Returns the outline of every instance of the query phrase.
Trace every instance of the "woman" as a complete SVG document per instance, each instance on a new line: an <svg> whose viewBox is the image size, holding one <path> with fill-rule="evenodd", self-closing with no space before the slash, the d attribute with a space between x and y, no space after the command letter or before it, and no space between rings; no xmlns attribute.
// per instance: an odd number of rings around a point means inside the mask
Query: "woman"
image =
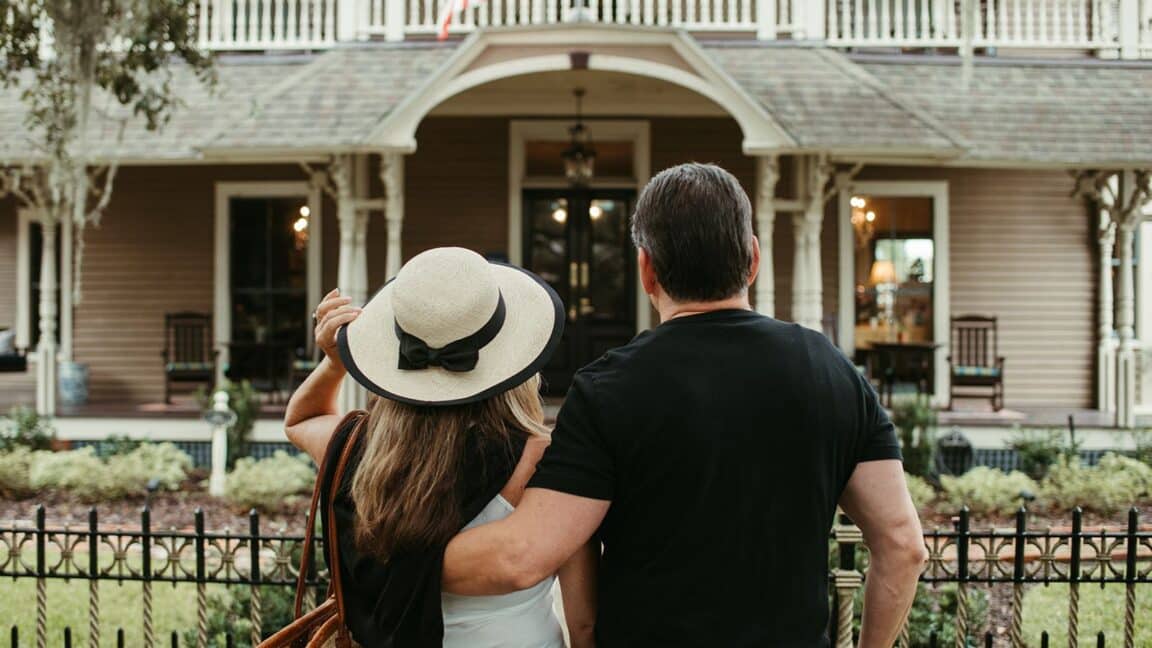
<svg viewBox="0 0 1152 648"><path fill-rule="evenodd" d="M417 255L362 309L334 289L316 309L316 342L326 356L290 399L285 416L287 437L319 464L341 418L337 404L338 392L346 374L378 396L371 405L362 442L340 488L336 513L343 597L353 638L365 646L433 646L443 646L561 648L564 644L560 625L552 611L552 578L526 590L500 596L468 597L439 592L444 545L464 527L505 518L517 503L549 440L539 394L538 372L559 343L565 311L556 293L536 276L516 267L489 263L476 253L459 248L439 248ZM596 553L591 547L571 558L559 574L572 646L591 646Z"/></svg>

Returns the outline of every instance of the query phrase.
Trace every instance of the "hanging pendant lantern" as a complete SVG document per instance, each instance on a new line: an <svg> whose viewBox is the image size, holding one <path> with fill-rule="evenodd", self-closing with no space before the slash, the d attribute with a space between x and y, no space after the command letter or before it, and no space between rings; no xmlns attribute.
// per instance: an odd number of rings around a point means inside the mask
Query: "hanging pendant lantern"
<svg viewBox="0 0 1152 648"><path fill-rule="evenodd" d="M582 122L582 100L584 93L583 88L576 88L573 93L576 99L576 123L569 130L571 137L571 144L562 153L566 177L573 186L583 186L588 184L594 175L595 149L591 146L589 134Z"/></svg>

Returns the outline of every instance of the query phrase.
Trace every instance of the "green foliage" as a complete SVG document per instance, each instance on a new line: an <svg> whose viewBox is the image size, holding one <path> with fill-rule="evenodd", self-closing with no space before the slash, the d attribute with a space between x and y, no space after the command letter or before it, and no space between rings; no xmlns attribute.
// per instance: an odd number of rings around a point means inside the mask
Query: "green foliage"
<svg viewBox="0 0 1152 648"><path fill-rule="evenodd" d="M979 466L958 477L945 475L941 477L941 482L950 504L958 508L966 504L975 514L1009 514L1018 509L1022 502L1022 493L1029 493L1035 495L1038 491L1038 484L1025 474L1017 471L1005 473L997 469L984 466Z"/></svg>
<svg viewBox="0 0 1152 648"><path fill-rule="evenodd" d="M315 472L309 459L302 455L291 455L283 451L277 451L272 456L258 461L250 457L241 458L236 463L234 470L226 476L225 498L236 507L245 509L254 508L265 511L272 511L281 508L288 499L311 489L315 481Z"/></svg>
<svg viewBox="0 0 1152 648"><path fill-rule="evenodd" d="M1086 584L1080 587L1079 620L1079 637L1081 646L1094 646L1097 632L1105 632L1109 646L1121 644L1120 638L1124 637L1125 586L1109 584L1103 588ZM1026 592L1023 601L1023 631L1025 640L1031 645L1038 645L1041 632L1046 631L1050 634L1050 646L1067 646L1069 587L1063 583L1046 586L1034 586ZM1152 646L1152 590L1138 585L1135 589L1136 598L1134 646Z"/></svg>
<svg viewBox="0 0 1152 648"><path fill-rule="evenodd" d="M250 647L252 626L250 613L252 590L250 586L234 585L209 597L208 602L208 634L210 647L224 647L226 634L231 633L233 640L232 646ZM277 586L265 585L259 587L262 617L262 640L292 622L295 588L288 586ZM181 645L197 646L197 630L193 627L183 633Z"/></svg>
<svg viewBox="0 0 1152 648"><path fill-rule="evenodd" d="M1061 457L1077 457L1080 443L1070 439L1065 443L1066 431L1058 429L1048 430L1026 430L1017 429L1007 445L1018 453L1022 470L1031 478L1037 480L1043 479L1052 465Z"/></svg>
<svg viewBox="0 0 1152 648"><path fill-rule="evenodd" d="M1133 455L1136 459L1152 467L1152 430L1146 429L1138 429L1131 432L1135 448Z"/></svg>
<svg viewBox="0 0 1152 648"><path fill-rule="evenodd" d="M930 587L924 584L918 584L917 595L909 616L909 635L912 646L929 646L930 636L935 631L938 646L953 646L956 632L955 624L958 608L957 587L954 583ZM969 624L969 637L965 645L972 646L979 645L975 636L979 629L985 627L988 618L989 602L987 594L982 590L969 588L967 605Z"/></svg>
<svg viewBox="0 0 1152 648"><path fill-rule="evenodd" d="M926 480L920 477L906 473L905 476L909 492L914 503L917 509L922 509L932 503L936 497L936 492L932 485Z"/></svg>
<svg viewBox="0 0 1152 648"><path fill-rule="evenodd" d="M192 464L191 458L171 443L147 443L126 454L112 456L106 460L100 458L91 446L67 452L37 452L32 454L28 470L30 490L47 489L69 491L82 501L93 502L143 494L149 482L155 478L160 488L172 490L179 488Z"/></svg>
<svg viewBox="0 0 1152 648"><path fill-rule="evenodd" d="M133 439L125 435L111 435L97 445L97 451L98 456L105 458L129 453L141 446L142 440Z"/></svg>
<svg viewBox="0 0 1152 648"><path fill-rule="evenodd" d="M218 387L227 393L229 398L228 403L229 407L236 415L236 420L228 429L228 449L227 468L232 469L239 458L248 456L250 452L249 441L254 424L260 413L261 403L259 394L249 381L234 382L226 380ZM212 392L200 386L194 396L203 411L212 408Z"/></svg>
<svg viewBox="0 0 1152 648"><path fill-rule="evenodd" d="M1115 512L1132 505L1142 497L1152 493L1152 467L1138 460L1108 452L1101 459L1096 467L1083 466L1078 458L1060 457L1052 467L1042 485L1040 493L1045 502L1057 508L1069 510L1077 506L1105 513Z"/></svg>
<svg viewBox="0 0 1152 648"><path fill-rule="evenodd" d="M29 473L33 452L26 447L17 447L5 452L0 452L0 497L7 499L17 499L25 497L33 493Z"/></svg>
<svg viewBox="0 0 1152 648"><path fill-rule="evenodd" d="M891 419L898 431L901 443L905 470L912 475L928 478L934 474L935 431L937 423L937 414L926 399L910 398L896 403L892 410Z"/></svg>
<svg viewBox="0 0 1152 648"><path fill-rule="evenodd" d="M0 418L0 452L10 450L16 447L23 447L33 450L43 450L49 448L51 439L55 437L55 429L50 419L40 417L33 408L22 406L16 406L11 408L6 416Z"/></svg>

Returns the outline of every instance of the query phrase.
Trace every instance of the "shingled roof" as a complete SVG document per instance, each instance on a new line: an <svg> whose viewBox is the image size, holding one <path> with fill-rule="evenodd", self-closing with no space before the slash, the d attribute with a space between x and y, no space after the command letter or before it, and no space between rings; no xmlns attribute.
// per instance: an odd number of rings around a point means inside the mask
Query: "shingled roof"
<svg viewBox="0 0 1152 648"><path fill-rule="evenodd" d="M850 56L827 48L772 46L744 43L706 43L702 49L776 120L802 150L830 151L842 156L947 159L954 164L1039 164L1059 166L1128 166L1152 163L1152 65L1097 61L978 61L966 76L955 56ZM354 149L365 144L385 117L445 65L455 49L451 43L371 43L314 54L221 56L217 65L219 84L211 93L188 70L176 68L174 81L185 103L161 133L148 132L134 119L116 153L120 158L137 162L191 159L217 154L308 153ZM17 87L0 91L0 161L35 156L23 125L24 110ZM111 149L124 108L111 101L96 101L100 114L92 126L92 140Z"/></svg>
<svg viewBox="0 0 1152 648"><path fill-rule="evenodd" d="M706 45L705 50L746 90L761 102L802 148L862 152L957 155L960 144L947 130L928 115L887 94L882 87L838 52L820 48L740 46Z"/></svg>
<svg viewBox="0 0 1152 648"><path fill-rule="evenodd" d="M967 85L958 58L892 56L881 58L857 58L854 63L877 79L894 96L899 96L932 115L967 142L963 159L982 162L1019 162L1068 165L1103 166L1152 164L1152 66L1142 63L1133 64L1107 61L1014 62L1002 60L979 61L972 67Z"/></svg>

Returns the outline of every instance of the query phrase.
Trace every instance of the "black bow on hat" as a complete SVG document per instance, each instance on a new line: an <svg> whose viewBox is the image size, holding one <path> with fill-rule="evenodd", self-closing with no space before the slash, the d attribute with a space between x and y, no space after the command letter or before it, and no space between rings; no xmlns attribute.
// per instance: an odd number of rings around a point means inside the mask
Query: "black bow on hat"
<svg viewBox="0 0 1152 648"><path fill-rule="evenodd" d="M480 350L494 339L501 329L505 319L505 302L500 294L495 312L486 324L476 333L438 348L432 348L424 340L403 330L398 321L394 325L400 341L398 368L402 370L422 370L434 365L453 372L467 372L473 370L478 362Z"/></svg>

